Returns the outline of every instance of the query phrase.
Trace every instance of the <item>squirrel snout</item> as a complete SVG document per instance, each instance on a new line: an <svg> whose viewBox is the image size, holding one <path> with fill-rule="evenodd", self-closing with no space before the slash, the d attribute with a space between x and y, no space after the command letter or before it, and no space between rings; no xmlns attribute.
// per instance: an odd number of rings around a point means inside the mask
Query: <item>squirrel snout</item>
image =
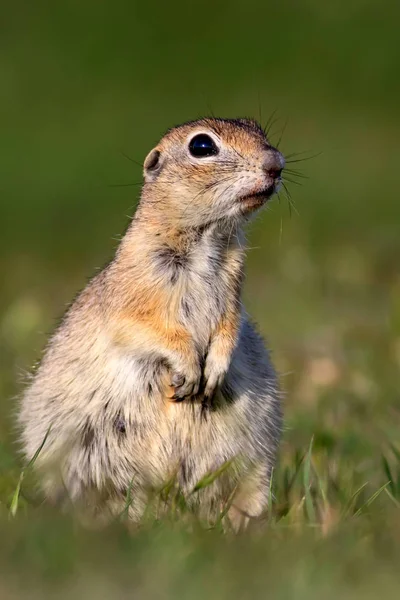
<svg viewBox="0 0 400 600"><path fill-rule="evenodd" d="M267 153L264 161L263 168L267 175L274 180L276 180L280 178L283 169L285 165L285 161L283 156L278 150L274 149L270 149Z"/></svg>

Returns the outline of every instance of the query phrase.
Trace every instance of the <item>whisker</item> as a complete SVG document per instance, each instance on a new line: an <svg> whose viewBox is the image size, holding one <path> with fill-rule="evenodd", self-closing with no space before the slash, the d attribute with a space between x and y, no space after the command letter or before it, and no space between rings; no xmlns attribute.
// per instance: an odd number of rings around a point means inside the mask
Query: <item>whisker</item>
<svg viewBox="0 0 400 600"><path fill-rule="evenodd" d="M230 145L229 147L243 160L245 161L246 160L244 156L235 148L233 147L235 146Z"/></svg>
<svg viewBox="0 0 400 600"><path fill-rule="evenodd" d="M294 152L287 155L288 158L291 158L296 156L300 156L306 154L307 154L311 151L302 151L298 152Z"/></svg>
<svg viewBox="0 0 400 600"><path fill-rule="evenodd" d="M292 198L290 193L287 187L283 181L282 180L282 185L286 193L287 198L291 200Z"/></svg>
<svg viewBox="0 0 400 600"><path fill-rule="evenodd" d="M309 157L307 158L298 159L290 160L285 159L286 164L290 164L294 163L303 162L309 160L310 160L315 157Z"/></svg>
<svg viewBox="0 0 400 600"><path fill-rule="evenodd" d="M117 184L108 184L107 187L127 187L139 185L142 185L143 182L131 182L133 183Z"/></svg>
<svg viewBox="0 0 400 600"><path fill-rule="evenodd" d="M134 164L140 166L142 168L143 168L143 164L133 159L122 151L120 151L120 154L125 158Z"/></svg>
<svg viewBox="0 0 400 600"><path fill-rule="evenodd" d="M307 157L292 159L294 160L286 160L292 158L296 156L299 156L306 153L307 152L293 153L285 156L286 162L287 164L309 160L310 160L319 156L323 154L323 152L322 151Z"/></svg>
<svg viewBox="0 0 400 600"><path fill-rule="evenodd" d="M299 214L292 199L292 197L287 187L283 181L282 184L282 185L285 191L288 202L289 208L290 217L291 215L291 210L293 207L293 209L299 217Z"/></svg>
<svg viewBox="0 0 400 600"><path fill-rule="evenodd" d="M210 104L207 101L207 108L212 118L215 118L215 115L213 110Z"/></svg>
<svg viewBox="0 0 400 600"><path fill-rule="evenodd" d="M259 120L260 125L262 122L262 113L261 106L260 93L259 88L257 93L258 97L258 104Z"/></svg>
<svg viewBox="0 0 400 600"><path fill-rule="evenodd" d="M268 139L272 139L276 134L279 130L279 129L276 131L271 131L272 127L283 117L278 117L272 121L267 135Z"/></svg>
<svg viewBox="0 0 400 600"><path fill-rule="evenodd" d="M283 225L282 212L281 211L280 218L280 231L279 240L279 244L280 246L282 241ZM278 200L278 201L281 206L281 200L279 192L277 192Z"/></svg>
<svg viewBox="0 0 400 600"><path fill-rule="evenodd" d="M293 176L299 177L305 179L309 179L309 176L303 174L298 171L291 169L284 168L284 173L287 173Z"/></svg>
<svg viewBox="0 0 400 600"><path fill-rule="evenodd" d="M287 181L296 185L302 186L303 184L300 182L293 180L288 177L283 177L283 180L286 181Z"/></svg>
<svg viewBox="0 0 400 600"><path fill-rule="evenodd" d="M287 119L284 124L280 137L276 145L276 148L279 149L280 144L282 140L284 134L288 123L288 119Z"/></svg>
<svg viewBox="0 0 400 600"><path fill-rule="evenodd" d="M263 129L266 136L267 137L269 137L269 133L271 128L276 121L277 119L274 120L274 118L277 112L277 109L274 109L267 121L267 122L264 128Z"/></svg>

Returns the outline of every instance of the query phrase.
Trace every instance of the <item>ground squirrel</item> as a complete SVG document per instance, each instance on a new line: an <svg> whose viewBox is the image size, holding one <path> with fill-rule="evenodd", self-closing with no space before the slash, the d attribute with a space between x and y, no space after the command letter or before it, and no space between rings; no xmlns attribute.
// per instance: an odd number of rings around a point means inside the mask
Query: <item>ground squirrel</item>
<svg viewBox="0 0 400 600"><path fill-rule="evenodd" d="M281 409L275 374L263 343L247 317L241 302L244 254L242 227L250 217L278 188L285 161L279 151L271 146L261 126L253 120L206 118L171 128L144 161L144 183L138 208L110 264L94 277L73 303L49 343L40 364L22 398L20 414L24 452L29 459L48 436L36 463L47 498L59 501L68 500L117 515L126 505L126 495L131 489L130 518L138 521L145 508L149 493L174 476L189 505L205 519L215 519L230 497L232 502L227 516L236 528L264 511L268 502L271 471L281 431ZM207 487L191 494L199 479L237 457L237 462Z"/></svg>

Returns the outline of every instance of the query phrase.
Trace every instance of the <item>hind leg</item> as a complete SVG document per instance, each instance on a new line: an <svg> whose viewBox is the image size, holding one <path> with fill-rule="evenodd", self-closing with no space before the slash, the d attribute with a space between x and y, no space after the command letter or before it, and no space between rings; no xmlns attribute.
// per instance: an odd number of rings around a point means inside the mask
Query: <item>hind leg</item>
<svg viewBox="0 0 400 600"><path fill-rule="evenodd" d="M250 522L259 518L267 510L270 491L270 469L263 465L255 468L245 476L239 484L237 491L233 499L232 504L228 512L228 519L234 531L239 532L247 528Z"/></svg>

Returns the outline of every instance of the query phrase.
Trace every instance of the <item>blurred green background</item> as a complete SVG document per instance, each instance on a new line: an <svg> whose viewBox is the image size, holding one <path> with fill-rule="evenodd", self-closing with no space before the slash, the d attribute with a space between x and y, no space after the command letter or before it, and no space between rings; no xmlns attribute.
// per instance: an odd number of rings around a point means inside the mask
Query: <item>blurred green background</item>
<svg viewBox="0 0 400 600"><path fill-rule="evenodd" d="M204 115L255 117L265 124L275 110L272 143L281 138L282 153L304 152L295 165L307 178L288 186L297 210L290 213L286 199L274 200L250 228L245 302L269 341L285 392L286 429L281 454L281 471L294 465L296 453L304 453L314 435L313 460L326 478L333 514L362 484L368 486L369 496L389 479L381 460L394 458L400 424L399 372L400 362L400 205L399 201L400 117L400 4L387 1L258 0L146 2L75 0L56 2L3 2L0 42L0 175L0 348L0 510L12 552L11 569L36 569L37 585L53 556L57 574L66 561L74 573L81 563L67 524L60 523L58 542L45 536L50 526L28 503L21 523L7 524L8 506L20 472L13 413L25 374L39 357L48 334L78 289L110 258L136 204L140 190L140 162L168 127ZM327 561L317 582L309 564L298 563L294 552L286 589L277 579L274 598L313 597L340 585L344 598L382 588L382 576L369 579L377 570L374 544L398 548L399 533L385 515L396 506L394 486L392 501L382 502L367 536L343 525L343 540L326 542ZM163 551L152 555L156 538L129 542L128 559L143 561L143 570L167 581L162 592L145 583L141 593L154 597L198 597L197 580L209 573L209 550L179 534L171 541L179 550L170 581ZM264 575L261 541L245 540L257 586L249 597L263 597ZM265 561L271 555L269 574L276 574L277 556L284 562L290 535L280 533L282 544L270 533L265 542ZM212 550L213 559L242 582L237 556L225 559L224 540ZM368 555L365 569L348 582L354 559L351 548L357 539ZM307 532L294 543L319 556L318 542ZM207 595L218 598L233 597L228 578ZM198 574L186 580L186 556L195 552ZM391 591L396 569L385 576ZM387 526L390 543L378 537ZM93 572L78 590L93 584ZM125 584L110 588L124 596ZM334 563L339 551L344 561L340 568ZM284 501L301 503L301 488L296 497ZM278 482L277 502L285 496ZM374 541L367 551L364 544L369 535ZM118 541L114 550L125 556Z"/></svg>

